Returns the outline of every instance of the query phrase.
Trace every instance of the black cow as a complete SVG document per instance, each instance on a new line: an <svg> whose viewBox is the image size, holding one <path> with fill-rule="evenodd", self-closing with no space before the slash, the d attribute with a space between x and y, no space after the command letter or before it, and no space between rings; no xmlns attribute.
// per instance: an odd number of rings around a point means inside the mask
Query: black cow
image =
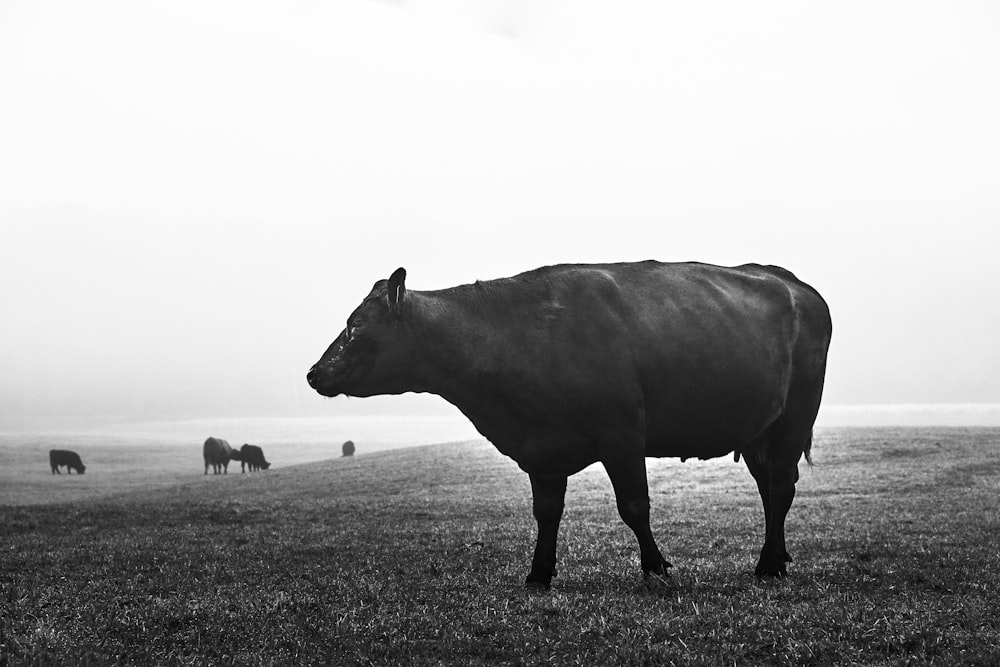
<svg viewBox="0 0 1000 667"><path fill-rule="evenodd" d="M229 444L226 440L209 436L204 443L203 448L203 454L205 465L205 474L207 475L210 465L213 469L213 474L218 474L221 472L226 475L228 471L228 465L231 460L239 460L239 455Z"/></svg>
<svg viewBox="0 0 1000 667"><path fill-rule="evenodd" d="M350 440L343 442L342 449L342 457L350 457L354 455L356 450L355 444Z"/></svg>
<svg viewBox="0 0 1000 667"><path fill-rule="evenodd" d="M86 469L79 455L73 451L52 449L49 453L50 466L53 474L60 474L59 467L64 465L67 469L67 474L71 474L71 470L75 470L79 474L84 474Z"/></svg>
<svg viewBox="0 0 1000 667"><path fill-rule="evenodd" d="M557 532L563 509L568 476L601 461L613 485L621 517L637 536L644 575L665 576L670 565L661 554L650 531L648 487L644 457L714 458L729 454L741 455L758 486L765 513L765 538L755 571L758 576L786 575L785 519L793 499L800 457L809 457L813 424L820 404L832 327L828 306L816 291L780 267L751 264L732 268L695 263L644 263L548 266L509 278L425 292L407 290L403 268L378 283L347 320L347 326L308 373L308 383L323 396L395 394L410 392L435 392L459 408L485 437L529 474L538 535L527 584L547 588L555 573Z"/></svg>
<svg viewBox="0 0 1000 667"><path fill-rule="evenodd" d="M239 451L239 455L241 462L241 471L245 473L247 466L251 472L261 470L267 470L271 464L265 460L263 452L261 448L257 446L249 444L244 444Z"/></svg>

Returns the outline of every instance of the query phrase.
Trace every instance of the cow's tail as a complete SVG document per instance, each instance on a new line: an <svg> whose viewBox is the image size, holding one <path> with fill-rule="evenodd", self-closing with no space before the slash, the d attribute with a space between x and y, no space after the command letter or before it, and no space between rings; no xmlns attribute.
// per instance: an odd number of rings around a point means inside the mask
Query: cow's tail
<svg viewBox="0 0 1000 667"><path fill-rule="evenodd" d="M812 467L813 463L811 456L811 453L813 437L813 432L810 428L809 434L807 439L803 450L803 454L808 465Z"/></svg>

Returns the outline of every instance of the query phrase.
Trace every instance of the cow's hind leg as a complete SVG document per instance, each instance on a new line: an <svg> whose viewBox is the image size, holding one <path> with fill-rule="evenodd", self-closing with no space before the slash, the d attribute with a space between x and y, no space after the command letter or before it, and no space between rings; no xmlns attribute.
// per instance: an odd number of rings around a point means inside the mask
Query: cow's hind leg
<svg viewBox="0 0 1000 667"><path fill-rule="evenodd" d="M772 523L770 474L767 466L763 461L763 451L768 441L765 435L742 450L744 462L756 483L762 503L765 523L765 539L771 528ZM793 562L786 549L782 556L783 562Z"/></svg>
<svg viewBox="0 0 1000 667"><path fill-rule="evenodd" d="M786 574L786 562L791 560L785 547L785 520L795 495L795 485L799 478L798 463L804 454L808 462L812 441L812 430L819 408L823 391L827 349L830 338L830 323L825 307L819 311L804 314L800 321L800 333L793 354L793 367L783 413L765 432L755 460L747 459L748 466L757 481L764 505L766 520L765 540L755 572L759 576L782 576Z"/></svg>
<svg viewBox="0 0 1000 667"><path fill-rule="evenodd" d="M623 520L633 531L639 543L641 565L644 577L666 577L671 564L665 560L657 546L650 527L650 505L645 460L643 453L639 451L630 456L620 453L602 462L614 487L619 513Z"/></svg>
<svg viewBox="0 0 1000 667"><path fill-rule="evenodd" d="M795 494L795 484L798 479L797 463L793 461L773 461L761 462L751 457L746 457L747 465L755 479L763 502L765 517L765 539L755 571L757 577L770 576L785 576L787 572L786 563L793 561L786 548L784 524Z"/></svg>
<svg viewBox="0 0 1000 667"><path fill-rule="evenodd" d="M764 545L755 572L756 576L783 576L787 574L786 563L791 561L785 543L785 520L795 495L795 485L798 479L797 462L785 461L767 462L770 502L769 511L770 517L767 528Z"/></svg>
<svg viewBox="0 0 1000 667"><path fill-rule="evenodd" d="M543 477L532 474L530 478L533 498L533 513L538 525L538 534L532 562L531 570L526 579L525 586L549 589L552 578L556 576L556 550L558 529L564 507L564 502L567 485L567 477Z"/></svg>
<svg viewBox="0 0 1000 667"><path fill-rule="evenodd" d="M795 495L795 486L799 478L798 463L811 444L812 419L807 422L784 418L774 424L769 431L768 438L758 450L745 457L748 468L756 480L763 504L765 515L765 539L755 571L756 576L785 576L787 572L786 563L792 560L787 551L785 537L785 520Z"/></svg>

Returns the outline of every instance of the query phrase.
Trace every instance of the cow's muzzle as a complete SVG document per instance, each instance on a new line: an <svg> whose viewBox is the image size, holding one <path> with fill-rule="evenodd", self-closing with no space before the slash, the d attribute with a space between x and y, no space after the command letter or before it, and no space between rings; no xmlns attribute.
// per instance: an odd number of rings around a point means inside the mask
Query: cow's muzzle
<svg viewBox="0 0 1000 667"><path fill-rule="evenodd" d="M321 367L321 364L316 364L307 373L306 378L309 385L316 391L322 395L330 397L335 396L336 392L330 391L328 379L329 375L329 371Z"/></svg>

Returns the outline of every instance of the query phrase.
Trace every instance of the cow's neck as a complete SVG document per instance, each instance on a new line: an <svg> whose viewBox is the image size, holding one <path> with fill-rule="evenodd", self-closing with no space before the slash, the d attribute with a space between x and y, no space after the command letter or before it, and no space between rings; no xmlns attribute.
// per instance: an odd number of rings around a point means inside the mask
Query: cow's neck
<svg viewBox="0 0 1000 667"><path fill-rule="evenodd" d="M498 446L519 435L507 432L510 422L507 402L497 393L503 382L503 376L518 363L517 351L503 349L503 340L509 339L504 330L518 325L511 321L509 309L477 293L475 285L436 292L409 294L413 297L410 321L415 343L414 362L418 361L420 388L414 390L437 394L454 405L473 421L475 426Z"/></svg>
<svg viewBox="0 0 1000 667"><path fill-rule="evenodd" d="M466 390L468 384L485 374L494 373L498 356L497 341L503 340L502 330L511 326L509 314L488 299L476 298L474 285L436 292L410 293L413 298L410 321L415 345L414 356L419 359L421 376L428 382L423 390L445 396L450 392Z"/></svg>

